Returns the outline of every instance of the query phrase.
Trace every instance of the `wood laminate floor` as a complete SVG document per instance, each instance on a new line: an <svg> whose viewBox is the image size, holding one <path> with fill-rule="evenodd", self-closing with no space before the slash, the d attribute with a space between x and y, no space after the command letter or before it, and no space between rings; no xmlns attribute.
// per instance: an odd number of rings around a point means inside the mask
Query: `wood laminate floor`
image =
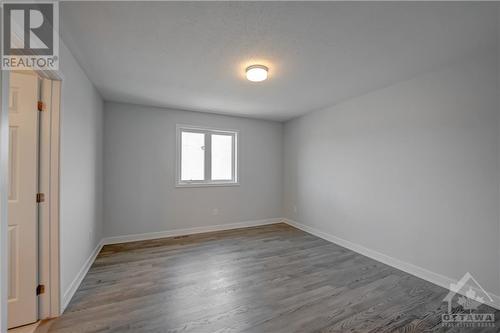
<svg viewBox="0 0 500 333"><path fill-rule="evenodd" d="M71 332L284 332L451 332L472 331L497 332L497 328L477 329L442 329L440 321L441 314L447 309L442 300L447 293L445 289L284 224L266 226L106 246L101 251L64 314L52 322L49 331L54 333ZM500 311L496 311L497 325L500 329Z"/></svg>

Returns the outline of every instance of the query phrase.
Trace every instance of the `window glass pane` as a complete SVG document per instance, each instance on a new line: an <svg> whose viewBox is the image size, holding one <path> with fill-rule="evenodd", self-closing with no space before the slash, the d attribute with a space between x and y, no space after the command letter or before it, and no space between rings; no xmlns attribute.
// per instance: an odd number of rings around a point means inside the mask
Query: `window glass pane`
<svg viewBox="0 0 500 333"><path fill-rule="evenodd" d="M182 143L181 152L181 180L187 181L196 180L204 180L204 176L205 160L204 156L205 134L201 133L186 132L182 132L181 143Z"/></svg>
<svg viewBox="0 0 500 333"><path fill-rule="evenodd" d="M224 135L212 134L211 139L211 150L212 154L211 167L211 176L212 180L232 180L232 144L233 136L228 135Z"/></svg>

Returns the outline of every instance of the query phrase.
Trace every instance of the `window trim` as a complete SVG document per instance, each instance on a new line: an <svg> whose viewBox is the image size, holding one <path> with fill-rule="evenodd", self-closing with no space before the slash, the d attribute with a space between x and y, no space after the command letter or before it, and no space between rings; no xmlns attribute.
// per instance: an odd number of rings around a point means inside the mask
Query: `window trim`
<svg viewBox="0 0 500 333"><path fill-rule="evenodd" d="M193 125L177 124L176 127L176 177L175 181L176 187L202 187L239 186L239 154L239 140L240 134L238 130L217 128L205 126L197 126ZM182 131L209 134L219 134L230 135L234 138L233 141L232 151L233 155L232 172L233 179L229 180L205 180L185 181L181 179L182 159ZM211 178L211 149L205 149L205 179ZM211 146L211 135L206 136L205 146Z"/></svg>

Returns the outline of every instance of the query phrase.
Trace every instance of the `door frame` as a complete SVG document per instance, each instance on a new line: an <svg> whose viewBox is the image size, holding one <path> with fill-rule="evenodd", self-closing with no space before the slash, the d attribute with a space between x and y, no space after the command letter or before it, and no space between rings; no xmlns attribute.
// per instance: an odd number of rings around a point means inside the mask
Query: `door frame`
<svg viewBox="0 0 500 333"><path fill-rule="evenodd" d="M60 145L60 115L62 76L59 72L49 71L35 71L41 80L41 100L45 109L40 114L40 124L41 132L40 139L39 192L45 193L45 201L39 205L39 232L38 271L40 284L44 284L44 292L38 296L38 320L58 317L61 313L60 266L60 240L59 236L60 226L59 219ZM8 217L8 182L9 120L9 107L8 103L9 95L10 72L1 70L0 75L1 86L0 107L0 332L6 332L8 323L8 254L8 241L7 237ZM50 91L46 88L50 86Z"/></svg>
<svg viewBox="0 0 500 333"><path fill-rule="evenodd" d="M39 295L39 319L46 319L56 317L61 314L60 289L60 255L59 250L60 246L59 235L59 189L60 167L60 115L61 93L61 82L60 77L51 72L36 71L41 80L40 99L43 104L43 109L40 113L39 164L39 191L45 195L45 201L39 205L39 283L45 287L44 293Z"/></svg>
<svg viewBox="0 0 500 333"><path fill-rule="evenodd" d="M0 99L1 103L0 116L0 332L7 332L7 328L8 286L7 275L8 259L8 240L7 236L8 232L8 187L7 183L8 175L9 132L8 104L9 82L9 71L0 70L1 82L1 94Z"/></svg>

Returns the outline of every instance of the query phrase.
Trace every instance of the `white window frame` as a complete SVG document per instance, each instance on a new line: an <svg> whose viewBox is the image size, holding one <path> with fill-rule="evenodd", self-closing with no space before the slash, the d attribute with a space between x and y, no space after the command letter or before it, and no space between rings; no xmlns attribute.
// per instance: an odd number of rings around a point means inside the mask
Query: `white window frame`
<svg viewBox="0 0 500 333"><path fill-rule="evenodd" d="M176 124L176 187L194 187L227 186L239 186L239 131L233 130L215 128L180 124ZM181 179L182 161L182 132L189 132L205 134L205 161L204 176L205 180L197 180L187 181ZM211 180L211 134L216 134L229 135L233 137L232 144L232 180Z"/></svg>

